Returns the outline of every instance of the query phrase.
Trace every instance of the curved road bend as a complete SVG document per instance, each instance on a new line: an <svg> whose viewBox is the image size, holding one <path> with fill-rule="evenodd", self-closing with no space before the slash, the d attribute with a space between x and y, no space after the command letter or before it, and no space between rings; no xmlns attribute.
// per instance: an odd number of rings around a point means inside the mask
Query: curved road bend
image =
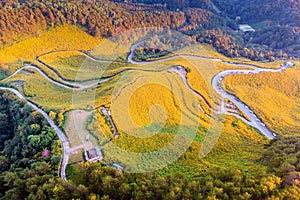
<svg viewBox="0 0 300 200"><path fill-rule="evenodd" d="M286 67L282 67L279 69L270 69L262 68L249 64L228 62L220 59L213 58L201 56L189 55L177 55L166 58L163 58L159 60L142 62L137 62L133 60L133 55L135 48L144 41L137 43L130 48L130 53L128 57L128 62L134 64L147 64L171 59L179 56L199 58L205 59L237 66L243 66L252 67L254 70L229 70L223 71L214 76L211 83L214 89L224 98L228 98L233 102L249 117L250 121L245 120L243 117L236 115L232 113L225 113L239 118L248 124L256 128L262 132L267 138L273 139L274 135L260 120L248 106L233 95L223 90L221 86L221 82L225 76L232 74L242 74L266 72L278 72L283 71ZM17 95L20 99L24 99L27 103L30 106L39 112L45 117L48 122L55 130L59 138L62 145L63 151L63 158L61 164L61 168L60 175L63 180L66 180L66 176L65 171L68 161L69 157L69 142L64 134L55 124L43 110L39 108L34 104L30 102L24 97L16 90L12 88L0 87L0 90L7 90L12 92ZM21 71L26 68L34 69L36 70L49 81L64 88L78 90L80 90L92 87L98 84L98 83L102 83L110 79L111 77L89 85L74 84L61 78L53 69L49 69L57 76L61 83L52 79L39 68L30 64L19 69L12 74L1 81L12 77ZM182 77L184 81L187 86L189 85L186 79L186 77ZM195 92L194 88L188 87L194 94ZM96 60L94 61L101 62L109 62L107 61ZM89 57L94 60L93 58L84 53L83 54Z"/></svg>
<svg viewBox="0 0 300 200"><path fill-rule="evenodd" d="M227 92L221 87L221 83L224 77L234 74L255 74L263 72L280 72L286 69L286 67L282 67L278 69L270 69L260 68L256 66L248 65L246 66L251 68L252 66L253 70L229 70L223 71L214 76L211 83L213 87L222 97L223 98L227 98L240 108L245 114L245 115L249 117L251 125L259 130L267 137L271 139L275 138L275 134L269 130L266 126L256 115L248 106L239 99L233 95ZM234 64L233 65L241 66L242 65ZM230 63L226 62L226 63L231 64L233 63Z"/></svg>
<svg viewBox="0 0 300 200"><path fill-rule="evenodd" d="M41 59L40 58L44 56L51 55L59 53L70 52L75 52L89 58L91 60L96 61L94 62L107 63L114 63L123 64L127 64L126 62L111 60L99 59L90 55L87 53L83 51L77 50L56 50L58 51L54 51L46 53L45 53L36 57L36 60L40 62L43 62L39 60Z"/></svg>
<svg viewBox="0 0 300 200"><path fill-rule="evenodd" d="M61 82L59 82L51 78L44 72L39 68L35 66L31 65L27 65L22 67L9 76L4 79L0 80L2 81L10 78L14 76L18 73L27 68L29 69L33 69L37 71L44 77L51 82L61 87L68 89L77 90L81 90L86 89L91 87L96 86L100 83L102 83L107 81L111 78L104 79L96 82L89 85L85 85L73 83L65 80L60 77L56 72L50 69L57 77Z"/></svg>
<svg viewBox="0 0 300 200"><path fill-rule="evenodd" d="M69 52L75 52L84 56L95 62L102 63L110 63L127 64L126 62L110 60L103 60L93 57L85 52L76 50L57 50L59 51L55 51L43 54L36 57L36 61L40 64L48 68L52 73L56 75L60 82L68 86L72 86L68 88L71 89L80 90L95 86L98 84L108 81L111 78L105 78L101 80L88 85L84 85L79 83L77 83L63 79L59 73L49 65L43 62L40 58L44 56L60 53ZM26 66L34 67L36 67L32 65L28 65Z"/></svg>
<svg viewBox="0 0 300 200"><path fill-rule="evenodd" d="M60 166L60 177L64 180L66 180L66 172L65 174L66 167L68 163L69 157L69 152L70 146L67 138L64 134L55 124L45 112L34 104L30 102L24 97L22 95L20 92L12 88L0 87L0 90L6 90L14 93L18 98L26 101L29 106L43 115L43 117L47 120L50 125L56 132L61 143L63 151L62 154L62 160Z"/></svg>
<svg viewBox="0 0 300 200"><path fill-rule="evenodd" d="M149 61L138 62L133 60L134 50L138 46L145 41L143 41L133 45L130 49L130 53L128 57L128 62L135 64L147 64L152 63L159 62L171 59L175 57L183 56L186 57L200 58L228 64L241 67L250 67L254 70L229 70L223 71L214 76L211 83L213 87L223 98L227 98L237 105L245 114L250 120L250 121L245 120L244 118L231 113L226 112L225 114L232 115L241 119L246 123L256 128L263 134L270 139L274 138L276 134L269 130L266 126L246 104L233 95L225 91L221 86L221 82L225 76L233 74L254 74L262 72L280 72L286 69L286 67L282 66L278 69L273 69L261 68L257 66L249 64L229 62L219 59L208 57L202 56L188 55L182 54L184 55L177 55L165 58L159 60ZM194 94L195 90L190 87L188 87ZM187 80L183 81L188 85L187 84ZM187 77L181 76L185 79Z"/></svg>

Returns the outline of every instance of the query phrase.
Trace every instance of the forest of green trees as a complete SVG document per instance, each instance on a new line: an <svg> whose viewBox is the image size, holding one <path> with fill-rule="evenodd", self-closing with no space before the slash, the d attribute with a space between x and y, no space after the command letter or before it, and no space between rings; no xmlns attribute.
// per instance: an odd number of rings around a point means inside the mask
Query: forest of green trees
<svg viewBox="0 0 300 200"><path fill-rule="evenodd" d="M9 189L12 186L10 181L5 184L4 183L9 177L14 178L19 177L22 172L26 174L28 170L32 170L38 173L39 170L42 170L49 174L57 176L61 157L61 147L55 131L49 126L41 114L33 110L23 101L18 100L14 95L7 93L1 93L0 94L0 197L4 195ZM50 155L44 156L41 154L48 149ZM27 193L20 194L25 195L29 193Z"/></svg>
<svg viewBox="0 0 300 200"><path fill-rule="evenodd" d="M285 53L299 57L300 53L300 13L299 9L300 1L290 0L275 1L271 0L241 0L237 1L233 0L226 1L220 0L213 0L213 1L223 13L241 23L249 23L254 25L258 30L254 33L249 34L244 37L246 43L265 45L273 49L281 50Z"/></svg>
<svg viewBox="0 0 300 200"><path fill-rule="evenodd" d="M221 0L165 0L161 1L153 0L132 0L128 2L134 2L150 4L163 4L167 8L171 10L175 10L179 9L184 11L187 16L191 9L194 10L204 9L223 19L223 25L217 24L213 21L208 21L214 28L203 27L205 30L204 34L200 29L192 30L197 32L198 41L212 44L220 52L231 57L237 57L241 56L249 58L253 60L273 60L276 58L287 58L288 56L299 57L300 53L300 21L299 2L292 0L279 1L275 2L271 0L255 0L257 1L243 0L240 1L232 0L225 1ZM244 35L237 35L229 29L237 30L238 24L254 24L257 31L255 33L249 32ZM223 40L227 40L232 44L230 45ZM215 41L215 38L220 38L220 41Z"/></svg>

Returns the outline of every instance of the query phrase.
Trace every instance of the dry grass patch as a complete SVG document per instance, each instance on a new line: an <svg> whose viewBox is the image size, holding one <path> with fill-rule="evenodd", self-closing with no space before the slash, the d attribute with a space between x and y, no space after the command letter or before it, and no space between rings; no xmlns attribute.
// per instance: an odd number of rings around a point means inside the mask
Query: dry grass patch
<svg viewBox="0 0 300 200"><path fill-rule="evenodd" d="M83 162L84 159L83 158L84 149L78 149L78 150L71 152L69 157L69 161L68 163L70 164Z"/></svg>

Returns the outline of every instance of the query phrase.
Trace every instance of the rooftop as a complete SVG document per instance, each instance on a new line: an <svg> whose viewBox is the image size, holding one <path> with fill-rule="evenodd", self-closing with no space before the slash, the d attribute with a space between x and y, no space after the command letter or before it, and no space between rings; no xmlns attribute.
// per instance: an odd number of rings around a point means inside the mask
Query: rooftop
<svg viewBox="0 0 300 200"><path fill-rule="evenodd" d="M51 152L50 150L45 150L42 152L42 156L43 158L48 156L52 153Z"/></svg>
<svg viewBox="0 0 300 200"><path fill-rule="evenodd" d="M98 157L98 156L97 152L95 148L93 148L87 151L87 155L88 159L92 159Z"/></svg>
<svg viewBox="0 0 300 200"><path fill-rule="evenodd" d="M255 28L254 30L250 25L246 24L242 24L238 26L240 28L238 29L244 32L255 32Z"/></svg>
<svg viewBox="0 0 300 200"><path fill-rule="evenodd" d="M120 171L123 171L123 167L116 163L113 163L112 167L113 167Z"/></svg>
<svg viewBox="0 0 300 200"><path fill-rule="evenodd" d="M94 148L90 149L85 152L86 159L91 162L94 162L98 160L102 160L103 158L101 151L96 147L97 148Z"/></svg>

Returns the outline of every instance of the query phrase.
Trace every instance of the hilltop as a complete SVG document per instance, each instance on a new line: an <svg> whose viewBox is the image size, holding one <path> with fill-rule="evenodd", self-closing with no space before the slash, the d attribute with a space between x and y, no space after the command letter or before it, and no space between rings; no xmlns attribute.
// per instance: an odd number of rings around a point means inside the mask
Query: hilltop
<svg viewBox="0 0 300 200"><path fill-rule="evenodd" d="M79 25L85 27L90 34L98 38L103 37L110 37L118 34L124 31L138 28L147 27L168 28L179 31L192 37L195 41L212 44L216 50L230 57L245 57L255 60L272 60L280 58L295 57L299 57L299 43L300 39L299 22L299 3L292 1L281 1L276 4L266 1L251 3L247 1L208 1L167 1L163 2L151 1L131 1L134 3L115 2L100 0L92 0L87 3L83 3L77 0L71 2L59 1L39 1L35 0L25 1L19 1L14 0L0 3L1 13L0 24L1 28L0 33L0 46L4 47L16 43L25 38L29 38L33 36L38 36L44 31L62 24L66 24ZM255 28L256 32L239 33L238 25L242 23L249 23ZM158 2L160 6L156 6ZM133 4L136 2L140 4Z"/></svg>

